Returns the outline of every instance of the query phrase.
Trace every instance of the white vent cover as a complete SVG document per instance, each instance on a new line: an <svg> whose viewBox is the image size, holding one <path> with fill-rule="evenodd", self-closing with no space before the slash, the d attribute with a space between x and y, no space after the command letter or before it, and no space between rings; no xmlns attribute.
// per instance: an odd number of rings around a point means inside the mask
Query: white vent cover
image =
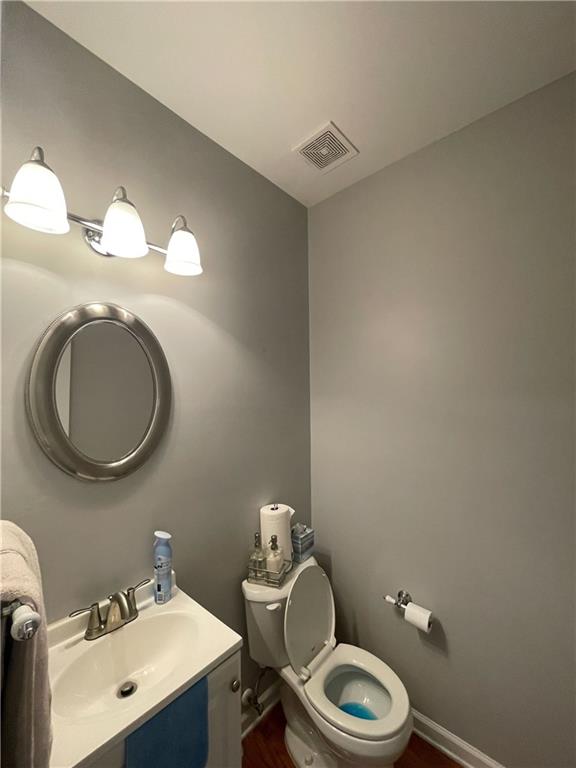
<svg viewBox="0 0 576 768"><path fill-rule="evenodd" d="M304 156L306 161L320 171L327 172L359 154L358 150L337 127L334 123L329 122L310 137L292 150Z"/></svg>

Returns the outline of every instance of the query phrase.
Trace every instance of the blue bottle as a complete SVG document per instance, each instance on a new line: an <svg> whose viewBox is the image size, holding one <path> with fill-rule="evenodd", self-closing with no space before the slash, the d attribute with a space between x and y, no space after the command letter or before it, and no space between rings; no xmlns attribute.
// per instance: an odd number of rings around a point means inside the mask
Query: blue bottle
<svg viewBox="0 0 576 768"><path fill-rule="evenodd" d="M172 559L171 534L163 531L155 531L154 550L154 587L155 603L160 604L168 603L172 596Z"/></svg>

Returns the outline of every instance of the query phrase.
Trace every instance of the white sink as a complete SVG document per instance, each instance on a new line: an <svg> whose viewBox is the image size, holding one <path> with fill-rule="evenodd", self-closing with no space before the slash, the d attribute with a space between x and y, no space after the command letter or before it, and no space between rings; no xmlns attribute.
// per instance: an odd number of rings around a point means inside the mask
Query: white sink
<svg viewBox="0 0 576 768"><path fill-rule="evenodd" d="M128 625L97 640L82 643L81 653L70 660L59 676L55 679L53 693L53 711L59 716L77 719L125 709L176 673L198 639L200 632L193 617L183 612L165 610L161 615L142 615ZM128 681L136 683L138 689L128 698L118 698L118 686Z"/></svg>
<svg viewBox="0 0 576 768"><path fill-rule="evenodd" d="M112 746L241 647L243 639L176 587L174 597L164 606L154 604L152 588L148 587L140 591L139 617L125 626L97 640L84 641L87 614L57 622L48 627L50 676L52 689L52 715L54 738L50 768L67 768L87 763ZM128 682L136 684L134 692L126 698L118 697L119 688Z"/></svg>

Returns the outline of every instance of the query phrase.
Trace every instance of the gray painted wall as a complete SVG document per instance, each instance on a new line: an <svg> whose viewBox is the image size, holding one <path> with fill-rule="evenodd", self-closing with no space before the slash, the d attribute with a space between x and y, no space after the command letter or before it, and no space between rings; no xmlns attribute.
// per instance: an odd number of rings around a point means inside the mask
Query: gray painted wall
<svg viewBox="0 0 576 768"><path fill-rule="evenodd" d="M359 644L388 661L404 681L416 708L506 765L515 768L566 768L574 765L574 323L574 80L571 76L529 96L361 182L312 209L309 220L311 327L312 487L313 522L332 575L340 621L340 637ZM381 597L400 588L411 590L416 601L435 610L441 624L427 637L405 623Z"/></svg>
<svg viewBox="0 0 576 768"><path fill-rule="evenodd" d="M198 279L179 278L164 272L161 258L152 254L139 261L99 258L86 248L77 229L63 237L31 232L3 218L3 429L2 514L25 528L37 543L50 620L150 574L152 530L165 527L174 534L175 566L182 587L233 628L244 628L240 584L260 505L276 500L288 502L309 522L309 414L307 250L307 213L298 203L194 129L25 6L6 2L3 9L2 85L3 117L3 181L7 185L35 144L42 144L64 187L71 211L101 218L117 184L123 184L138 207L150 240L165 244L173 216L185 213L199 240L206 272ZM38 449L25 420L23 397L25 373L35 341L52 319L71 305L100 298L126 306L151 327L165 350L173 378L174 404L172 423L157 454L136 474L113 484L84 484L63 474Z"/></svg>

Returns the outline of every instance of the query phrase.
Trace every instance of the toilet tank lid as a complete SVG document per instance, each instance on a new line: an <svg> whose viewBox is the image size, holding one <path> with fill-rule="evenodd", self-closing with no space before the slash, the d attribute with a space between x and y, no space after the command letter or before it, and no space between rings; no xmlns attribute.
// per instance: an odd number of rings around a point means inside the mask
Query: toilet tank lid
<svg viewBox="0 0 576 768"><path fill-rule="evenodd" d="M242 590L245 599L251 602L258 602L267 603L281 601L287 598L295 578L304 570L314 565L318 565L314 557L311 557L303 563L294 565L292 569L286 577L284 584L280 587L275 587L253 583L246 580L242 581Z"/></svg>
<svg viewBox="0 0 576 768"><path fill-rule="evenodd" d="M284 616L284 635L286 651L292 667L298 676L328 644L335 645L335 611L333 595L329 580L322 568L315 564L297 575L292 581Z"/></svg>

